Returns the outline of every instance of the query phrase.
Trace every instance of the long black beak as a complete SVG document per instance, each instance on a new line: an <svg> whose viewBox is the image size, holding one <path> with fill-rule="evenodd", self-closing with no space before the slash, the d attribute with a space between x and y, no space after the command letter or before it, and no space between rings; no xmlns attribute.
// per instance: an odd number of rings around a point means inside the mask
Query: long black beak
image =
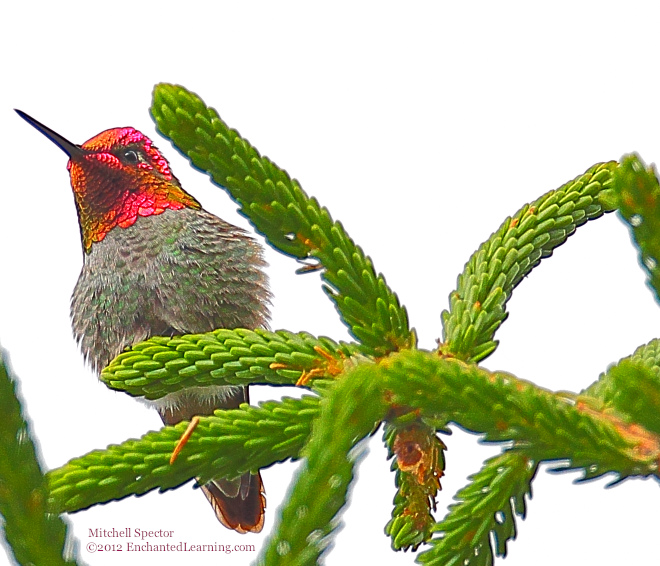
<svg viewBox="0 0 660 566"><path fill-rule="evenodd" d="M70 158L81 157L87 153L81 147L70 142L62 136L52 130L20 110L15 109L18 115L39 131L64 151Z"/></svg>

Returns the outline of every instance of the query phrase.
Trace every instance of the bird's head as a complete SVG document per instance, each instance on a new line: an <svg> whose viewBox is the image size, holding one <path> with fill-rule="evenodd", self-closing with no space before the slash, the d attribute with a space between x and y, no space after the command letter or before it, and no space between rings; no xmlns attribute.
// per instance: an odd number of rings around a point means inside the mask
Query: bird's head
<svg viewBox="0 0 660 566"><path fill-rule="evenodd" d="M169 164L149 138L134 128L129 127L109 129L95 136L81 145L76 145L24 113L17 110L20 116L60 147L69 157L68 168L77 208L83 246L86 252L90 251L93 244L102 241L112 229L131 227L141 217L160 214L169 209L200 208L200 204L181 188L179 181L171 173Z"/></svg>

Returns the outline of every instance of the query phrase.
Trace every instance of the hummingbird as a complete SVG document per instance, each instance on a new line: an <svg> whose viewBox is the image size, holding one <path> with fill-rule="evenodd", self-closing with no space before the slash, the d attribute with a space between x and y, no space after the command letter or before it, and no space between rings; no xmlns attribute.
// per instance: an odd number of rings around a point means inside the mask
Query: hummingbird
<svg viewBox="0 0 660 566"><path fill-rule="evenodd" d="M270 296L262 247L243 230L204 210L198 201L183 189L171 170L168 162L148 137L132 127L113 128L104 131L80 145L74 144L20 110L15 110L20 116L63 150L69 157L67 166L75 200L83 252L83 265L71 298L71 319L73 334L88 364L96 374L128 346L152 336L168 336L208 332L218 328L264 328L268 325ZM222 525L241 533L260 532L264 524L265 498L260 474L247 473L238 478L219 478L200 486ZM166 426L214 413L215 409L230 409L249 402L247 386L209 386L185 389L151 402Z"/></svg>

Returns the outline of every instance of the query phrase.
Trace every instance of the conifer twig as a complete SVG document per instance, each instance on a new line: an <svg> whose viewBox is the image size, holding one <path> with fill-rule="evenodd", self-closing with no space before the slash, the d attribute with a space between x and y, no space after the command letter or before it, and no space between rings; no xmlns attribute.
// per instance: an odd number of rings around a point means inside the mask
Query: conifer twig
<svg viewBox="0 0 660 566"><path fill-rule="evenodd" d="M309 441L304 450L305 459L295 480L290 496L264 549L258 563L270 566L291 566L316 565L330 542L330 538L339 524L338 514L346 502L356 463L360 456L356 444L374 430L384 416L386 407L383 401L381 388L373 373L374 366L364 364L350 370L330 388L320 404L320 412Z"/></svg>
<svg viewBox="0 0 660 566"><path fill-rule="evenodd" d="M611 198L612 203L617 206L620 215L629 226L635 243L639 251L640 262L649 276L648 286L654 291L656 301L660 302L660 185L657 172L653 165L648 167L636 153L622 157L620 167L616 170L611 190L608 194Z"/></svg>
<svg viewBox="0 0 660 566"><path fill-rule="evenodd" d="M316 199L308 197L297 182L270 160L262 156L235 130L228 128L213 108L207 107L198 96L180 86L161 83L154 88L151 113L161 134L168 138L190 159L194 166L206 172L239 203L241 212L275 249L299 259L316 261L323 270L324 290L334 302L342 319L367 354L378 356L417 344L414 332L409 328L407 311L387 284L382 274L377 274L371 261L347 234L340 222L333 221L327 209L320 206Z"/></svg>
<svg viewBox="0 0 660 566"><path fill-rule="evenodd" d="M420 416L444 423L454 422L469 431L482 434L487 442L513 442L514 447L525 450L527 457L535 461L568 460L565 469L581 469L584 479L592 479L611 472L620 480L630 476L659 476L660 437L640 427L629 427L618 415L594 409L577 402L574 396L552 392L503 372L490 372L477 366L452 359L445 359L420 351L407 351L395 355L383 369L384 386L389 403L419 411Z"/></svg>
<svg viewBox="0 0 660 566"><path fill-rule="evenodd" d="M394 457L390 468L395 472L396 492L391 520L386 525L385 532L391 539L392 549L397 550L417 549L421 543L428 541L435 523L432 513L436 508L436 496L440 486L440 478L444 474L446 445L438 437L434 428L420 419L415 417L415 413L410 413L385 424L384 437L390 456Z"/></svg>
<svg viewBox="0 0 660 566"><path fill-rule="evenodd" d="M524 519L526 514L526 497L531 497L531 482L539 466L519 451L508 451L486 461L480 471L470 477L470 483L456 494L455 499L459 502L451 505L447 516L432 529L440 534L431 541L430 548L419 555L416 562L429 566L443 566L447 564L468 564L472 566L491 566L493 562L493 550L490 539L492 533L495 544L495 555L506 557L507 543L516 537L515 514Z"/></svg>
<svg viewBox="0 0 660 566"><path fill-rule="evenodd" d="M598 477L611 472L621 479L631 476L659 476L660 436L638 426L631 427L619 416L575 401L574 397L561 393L556 394L502 372L493 372L453 359L444 359L430 352L406 351L391 356L380 364L360 363L337 380L338 384L356 374L368 384L340 401L333 384L325 388L322 399L330 394L333 410L344 411L349 422L339 436L339 425L331 424L329 416L313 425L319 436L337 434L337 442L345 442L344 436L359 438L361 428L352 427L349 412L356 411L355 424L395 418L400 410L417 411L418 416L439 430L452 421L467 430L482 434L487 442L510 442L534 461L567 460L566 469L581 469L585 479ZM169 459L187 423L147 434L140 440L134 440L83 456L48 474L53 511L74 511L100 502L146 492L156 488L171 489L196 476L206 481L214 477L234 477L288 458L298 457L309 436L313 421L318 415L319 397L306 397L300 400L287 399L254 407L243 405L240 409L216 412L215 416L203 418L173 466L169 466ZM314 451L329 449L319 443L311 443L304 451L310 459L322 457ZM393 414L380 413L382 406L390 406Z"/></svg>
<svg viewBox="0 0 660 566"><path fill-rule="evenodd" d="M74 542L68 532L67 524L57 515L47 509L48 489L38 460L36 448L30 433L30 427L23 416L20 402L16 393L16 382L10 373L4 351L0 348L0 518L3 522L2 532L18 564L45 564L55 566L77 564L74 555Z"/></svg>
<svg viewBox="0 0 660 566"><path fill-rule="evenodd" d="M316 338L307 333L293 333L285 331L270 332L265 330L219 329L208 333L170 337L154 337L134 345L114 359L101 373L101 379L109 388L125 391L131 395L155 399L187 387L218 385L248 385L252 383L294 385L303 379L305 383L314 378L331 379L360 359L365 359L355 344L337 343L325 337Z"/></svg>
<svg viewBox="0 0 660 566"><path fill-rule="evenodd" d="M234 477L290 458L297 459L309 435L312 421L318 413L318 397L305 396L301 399L284 398L281 402L266 402L257 407L245 405L238 409L219 411L213 416L200 418L199 424L174 463L170 466L170 458L188 423L184 422L149 433L137 440L129 440L119 445L112 445L104 450L97 450L75 459L47 474L49 485L49 507L54 512L73 512L101 503L147 492L157 488L162 491L175 488L198 476L202 484L215 477Z"/></svg>
<svg viewBox="0 0 660 566"><path fill-rule="evenodd" d="M660 435L660 340L656 339L634 351L632 356L623 359L609 367L594 384L582 391L578 399L581 403L600 411L613 410L632 425L640 425L652 433Z"/></svg>
<svg viewBox="0 0 660 566"><path fill-rule="evenodd" d="M599 196L612 185L612 173L617 167L616 161L595 165L580 176L556 190L547 193L532 203L524 206L512 217L506 219L497 231L471 256L458 280L457 289L449 295L450 308L442 313L443 327L443 342L439 348L442 354L473 362L481 361L496 349L498 343L492 337L507 316L506 305L514 289L527 274L572 235L577 227L614 209L604 205Z"/></svg>

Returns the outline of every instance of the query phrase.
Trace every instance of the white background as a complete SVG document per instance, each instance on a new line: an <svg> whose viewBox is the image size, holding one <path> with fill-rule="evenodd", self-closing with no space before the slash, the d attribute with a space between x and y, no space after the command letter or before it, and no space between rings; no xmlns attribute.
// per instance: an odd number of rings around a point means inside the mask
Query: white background
<svg viewBox="0 0 660 566"><path fill-rule="evenodd" d="M64 154L11 111L19 107L78 144L109 127L132 125L157 140L183 185L212 212L246 227L230 199L158 137L148 113L152 86L159 81L177 82L200 94L233 127L295 177L344 224L406 304L423 348L432 348L441 332L440 314L468 256L518 207L576 176L594 164L636 149L649 162L659 159L658 3L552 2L547 9L512 2L327 3L324 8L312 3L186 2L11 2L0 18L3 87L0 91L2 186L0 194L0 342L9 352L47 469L62 465L69 459L160 427L159 417L129 397L104 388L85 367L70 334L68 304L83 258ZM502 345L484 366L508 371L554 390L581 390L610 364L658 335L659 313L623 224L612 214L584 227L517 288L509 305L510 317L497 335ZM575 486L577 474L551 475L542 470L536 481L527 521L519 522L519 539L512 543L506 565L657 563L658 483L635 479L606 491L606 480ZM133 527L171 529L180 541L264 544L295 468L290 462L263 471L269 502L263 535L234 535L217 524L204 497L187 486L175 491L115 502L72 515L69 520L81 544L80 558L92 565L193 564L248 564L257 554L144 555L87 553L88 529ZM391 512L393 480L379 434L372 441L328 564L412 564L411 553L393 553L382 530ZM295 276L296 263L268 249L274 301L272 327L348 338L315 275ZM498 449L479 445L476 438L459 431L448 439L448 467L439 501L439 519L467 476ZM282 394L282 390L252 387L253 402Z"/></svg>

